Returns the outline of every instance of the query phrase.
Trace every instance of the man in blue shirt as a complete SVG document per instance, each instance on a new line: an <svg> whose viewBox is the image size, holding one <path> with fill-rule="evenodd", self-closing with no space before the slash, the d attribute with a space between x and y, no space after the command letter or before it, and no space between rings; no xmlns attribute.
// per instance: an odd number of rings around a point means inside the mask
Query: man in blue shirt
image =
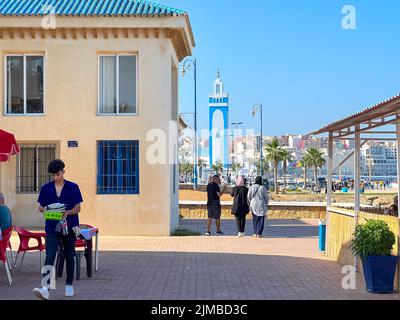
<svg viewBox="0 0 400 320"><path fill-rule="evenodd" d="M40 212L45 212L47 207L54 204L62 204L66 210L63 216L66 220L68 228L67 234L63 233L62 223L59 221L46 220L45 230L46 234L46 255L45 266L53 266L55 261L57 251L60 241L62 241L66 259L66 269L67 273L65 293L66 298L74 296L73 282L75 262L74 260L75 254L75 249L76 235L73 229L79 226L79 219L78 215L81 210L81 205L83 199L78 185L64 179L65 165L61 160L53 160L48 167L48 172L52 175L53 181L42 186L38 200ZM34 288L34 294L41 299L49 300L49 291L47 287Z"/></svg>
<svg viewBox="0 0 400 320"><path fill-rule="evenodd" d="M12 227L13 223L12 222L12 218L11 213L9 209L5 204L5 199L3 194L1 192L0 194L0 233L3 232L11 227Z"/></svg>

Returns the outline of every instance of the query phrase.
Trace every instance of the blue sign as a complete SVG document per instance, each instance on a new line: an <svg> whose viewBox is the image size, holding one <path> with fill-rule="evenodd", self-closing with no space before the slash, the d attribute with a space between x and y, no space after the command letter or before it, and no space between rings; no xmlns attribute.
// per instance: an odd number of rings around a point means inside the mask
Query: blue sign
<svg viewBox="0 0 400 320"><path fill-rule="evenodd" d="M77 148L78 146L78 141L68 141L68 148Z"/></svg>

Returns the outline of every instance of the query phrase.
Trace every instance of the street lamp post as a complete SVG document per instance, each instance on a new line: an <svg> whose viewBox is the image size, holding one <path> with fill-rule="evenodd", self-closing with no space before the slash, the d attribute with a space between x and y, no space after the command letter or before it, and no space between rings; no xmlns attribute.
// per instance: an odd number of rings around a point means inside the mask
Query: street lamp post
<svg viewBox="0 0 400 320"><path fill-rule="evenodd" d="M181 71L183 78L188 70L193 69L194 73L194 190L197 190L198 184L198 151L197 128L197 63L196 59L187 59L183 62Z"/></svg>
<svg viewBox="0 0 400 320"><path fill-rule="evenodd" d="M232 159L232 164L234 164L235 156L234 145L235 147L235 134L233 134L232 137L232 146L233 146L232 150L232 154L231 161ZM233 126L235 126L235 130L237 130L240 125L244 125L243 124L242 122L234 122L230 124Z"/></svg>
<svg viewBox="0 0 400 320"><path fill-rule="evenodd" d="M255 104L251 109L252 116L253 116L254 118L258 111L260 111L260 115L261 133L261 139L260 144L261 142L260 151L260 176L263 177L263 104L261 103L259 104Z"/></svg>

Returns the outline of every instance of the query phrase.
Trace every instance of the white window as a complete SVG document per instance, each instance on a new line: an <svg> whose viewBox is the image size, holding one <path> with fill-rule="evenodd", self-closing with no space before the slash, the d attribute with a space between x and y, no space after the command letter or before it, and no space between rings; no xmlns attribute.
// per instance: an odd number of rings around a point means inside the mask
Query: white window
<svg viewBox="0 0 400 320"><path fill-rule="evenodd" d="M98 99L99 103L98 110L99 114L104 115L113 115L128 114L133 115L137 114L137 55L103 55L99 57L99 94Z"/></svg>
<svg viewBox="0 0 400 320"><path fill-rule="evenodd" d="M7 55L5 61L5 104L6 114L13 115L25 115L44 114L44 57L40 55Z"/></svg>

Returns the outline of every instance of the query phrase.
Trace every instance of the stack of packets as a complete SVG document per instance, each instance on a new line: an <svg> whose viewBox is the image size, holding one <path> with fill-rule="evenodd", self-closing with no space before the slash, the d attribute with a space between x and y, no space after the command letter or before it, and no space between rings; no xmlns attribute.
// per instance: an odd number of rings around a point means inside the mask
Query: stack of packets
<svg viewBox="0 0 400 320"><path fill-rule="evenodd" d="M54 212L58 212L63 213L66 211L66 206L65 204L57 203L53 203L55 204L51 204L47 206L47 210Z"/></svg>

